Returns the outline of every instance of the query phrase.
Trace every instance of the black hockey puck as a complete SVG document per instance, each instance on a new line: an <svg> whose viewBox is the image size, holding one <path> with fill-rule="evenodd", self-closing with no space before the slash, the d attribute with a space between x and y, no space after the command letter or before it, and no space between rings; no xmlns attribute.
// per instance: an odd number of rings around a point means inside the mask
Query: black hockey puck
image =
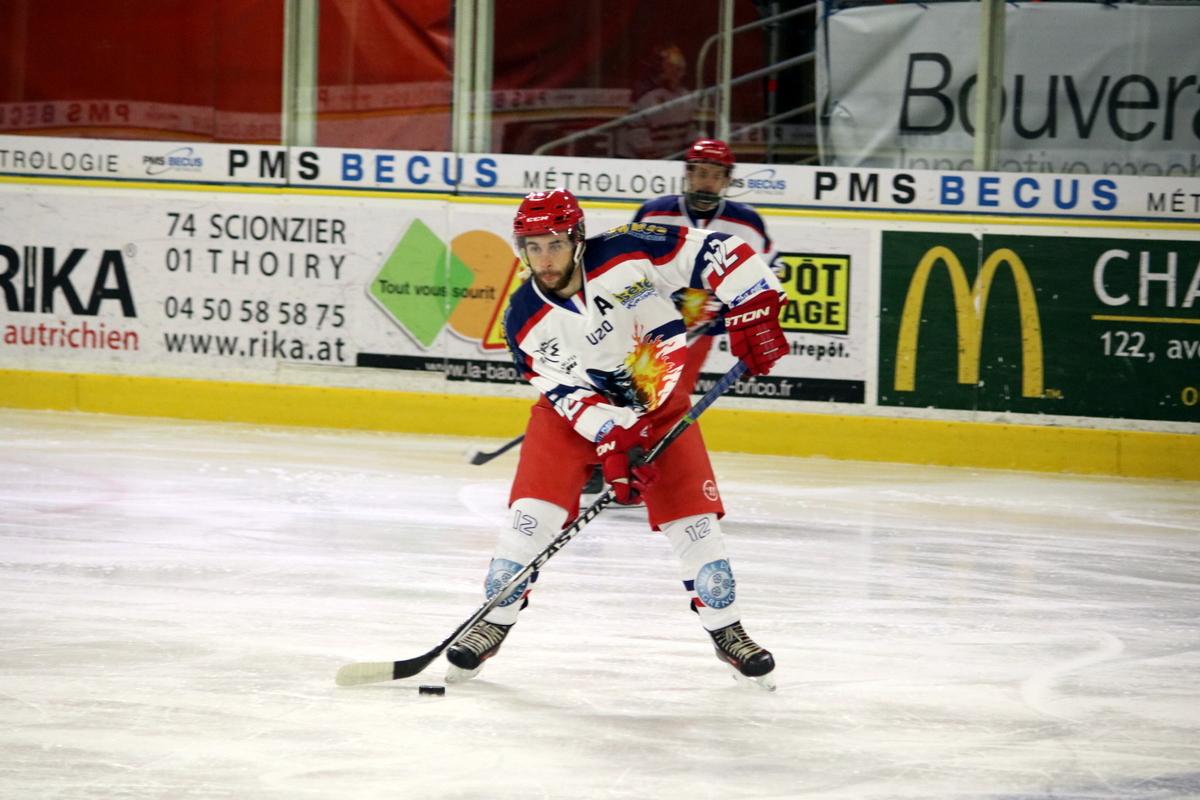
<svg viewBox="0 0 1200 800"><path fill-rule="evenodd" d="M419 694L424 695L444 696L446 691L445 686L425 685L421 685L418 689Z"/></svg>

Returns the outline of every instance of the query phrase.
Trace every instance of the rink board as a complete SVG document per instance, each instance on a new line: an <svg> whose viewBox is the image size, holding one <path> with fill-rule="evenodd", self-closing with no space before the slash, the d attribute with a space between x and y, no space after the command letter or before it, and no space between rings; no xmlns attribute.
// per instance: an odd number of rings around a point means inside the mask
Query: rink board
<svg viewBox="0 0 1200 800"><path fill-rule="evenodd" d="M1175 433L819 414L787 414L715 407L704 413L701 430L714 450L812 457L1074 473L1200 480L1200 436ZM510 438L523 430L530 405L528 399L171 379L2 370L0 374L0 392L4 406L189 419L487 437Z"/></svg>
<svg viewBox="0 0 1200 800"><path fill-rule="evenodd" d="M522 430L533 391L519 379L506 350L501 321L506 299L521 279L507 234L515 197L566 184L580 193L592 234L628 222L641 196L678 189L679 165L668 162L196 145L171 171L159 172L161 143L0 137L0 394L0 406L510 438ZM705 416L704 430L714 448L744 452L1200 479L1200 181L1189 178L978 173L742 165L731 194L758 207L773 238L787 303L780 319L790 348L769 376L740 382ZM734 363L721 336L709 355L696 390L702 392Z"/></svg>

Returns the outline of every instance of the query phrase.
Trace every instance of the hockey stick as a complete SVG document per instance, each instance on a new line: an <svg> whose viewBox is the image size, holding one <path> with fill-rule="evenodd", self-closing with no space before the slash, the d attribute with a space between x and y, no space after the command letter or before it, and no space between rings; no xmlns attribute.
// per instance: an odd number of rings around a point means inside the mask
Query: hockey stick
<svg viewBox="0 0 1200 800"><path fill-rule="evenodd" d="M338 670L335 680L340 687L408 678L419 674L435 659L506 598L517 587L561 549L604 509L615 501L613 490L609 488L578 517L489 599L470 617L462 623L442 642L424 655L405 660L377 662L358 662L345 665ZM651 449L640 462L647 463L657 458L659 454L695 422L701 414L739 379L747 368L740 360L704 395L691 408Z"/></svg>
<svg viewBox="0 0 1200 800"><path fill-rule="evenodd" d="M483 451L476 449L470 451L468 460L471 465L481 465L489 462L521 443L524 438L524 434L521 434L494 451Z"/></svg>

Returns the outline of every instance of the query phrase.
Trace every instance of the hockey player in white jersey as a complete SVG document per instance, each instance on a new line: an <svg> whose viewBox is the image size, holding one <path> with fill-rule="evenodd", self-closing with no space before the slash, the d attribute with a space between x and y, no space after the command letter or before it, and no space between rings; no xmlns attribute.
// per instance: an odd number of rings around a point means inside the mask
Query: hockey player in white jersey
<svg viewBox="0 0 1200 800"><path fill-rule="evenodd" d="M762 217L750 206L723 197L731 183L735 164L734 154L727 144L719 139L702 138L692 142L685 155L684 194L660 196L644 203L635 214L633 222L651 222L706 229L736 235L748 243L768 265L772 265L776 254ZM703 288L688 288L677 294L676 301L692 336L681 382L683 390L690 395L715 337L723 330L720 321L722 311L720 301Z"/></svg>
<svg viewBox="0 0 1200 800"><path fill-rule="evenodd" d="M685 154L684 193L657 197L642 204L634 215L633 222L651 222L711 230L736 235L752 246L768 265L772 265L776 254L762 218L751 206L726 199L724 195L731 183L735 161L733 153L725 141L701 137L691 144ZM688 395L692 394L715 337L722 333L722 302L706 289L687 287L676 292L674 300L682 315L689 337L687 354L679 382L679 390ZM603 476L596 470L584 488L585 501L603 490Z"/></svg>
<svg viewBox="0 0 1200 800"><path fill-rule="evenodd" d="M735 583L719 523L724 510L699 427L691 426L651 464L635 466L637 448L649 449L690 408L686 393L677 390L686 349L684 320L670 297L682 287L706 288L724 303L732 351L752 374L766 374L788 348L779 324L780 284L750 244L731 234L652 223L629 224L585 240L583 211L570 191L534 192L521 203L512 225L517 251L532 275L513 295L505 318L505 333L517 367L541 395L532 408L510 497L508 524L501 530L484 586L490 598L561 531L578 506L579 494L593 466L599 462L619 504L644 498L651 528L664 534L678 562L682 583L719 657L733 667L737 675L773 689L774 657L750 638L741 624ZM447 651L449 683L474 677L487 659L495 655L527 601L536 572Z"/></svg>
<svg viewBox="0 0 1200 800"><path fill-rule="evenodd" d="M635 214L634 222L654 222L713 230L737 235L748 243L770 264L774 255L773 245L761 216L749 205L730 200L724 196L731 183L736 160L729 146L720 139L701 138L691 144L685 154L684 194L666 195L645 202Z"/></svg>

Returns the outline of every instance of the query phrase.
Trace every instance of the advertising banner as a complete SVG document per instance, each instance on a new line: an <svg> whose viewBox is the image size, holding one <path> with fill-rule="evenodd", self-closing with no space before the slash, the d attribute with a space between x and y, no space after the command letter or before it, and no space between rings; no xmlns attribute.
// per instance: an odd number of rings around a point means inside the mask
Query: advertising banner
<svg viewBox="0 0 1200 800"><path fill-rule="evenodd" d="M1200 95L1196 92L1200 53L1194 45L1199 25L1194 4L1022 3L1005 5L1001 119L996 168L1003 172L1196 177L1200 172ZM874 5L839 10L821 18L826 35L819 37L820 93L828 121L821 127L824 164L955 171L972 169L979 52L980 3L953 3Z"/></svg>
<svg viewBox="0 0 1200 800"><path fill-rule="evenodd" d="M776 263L785 293L781 324L789 343L789 352L771 374L735 386L734 395L829 402L863 403L872 331L868 295L871 270L867 255L871 234L865 230L798 228L780 225L771 229L781 247ZM722 336L710 356L696 392L703 392L735 363Z"/></svg>
<svg viewBox="0 0 1200 800"><path fill-rule="evenodd" d="M518 198L534 190L568 189L584 200L636 202L681 191L684 169L681 162L332 148L307 148L66 139L0 136L0 177L41 177L139 183L290 188L370 195L407 194ZM1015 216L1200 222L1200 178L1053 174L1036 171L1000 173L750 164L737 164L726 196L765 211L775 208L833 211L1011 215Z"/></svg>
<svg viewBox="0 0 1200 800"><path fill-rule="evenodd" d="M882 405L1167 421L1200 422L1200 241L1114 238L884 231L882 245L878 402Z"/></svg>
<svg viewBox="0 0 1200 800"><path fill-rule="evenodd" d="M223 379L270 379L284 362L308 365L353 366L356 340L383 326L366 315L361 290L391 251L397 233L417 219L416 204L402 202L372 211L355 204L336 206L303 197L282 204L261 195L209 196L193 193L3 188L0 192L0 320L3 334L0 359L6 367ZM445 222L436 223L445 237Z"/></svg>
<svg viewBox="0 0 1200 800"><path fill-rule="evenodd" d="M509 233L514 205L383 197L342 197L0 185L0 368L353 386L367 385L432 390L451 384L497 384L523 394L500 328L507 297L521 280ZM869 233L855 230L830 230L787 219L772 228L785 267L788 301L782 316L791 349L771 377L741 383L735 394L769 399L862 402L871 342L868 307ZM597 208L588 212L589 229L596 232L628 222L631 210ZM725 371L732 363L721 338L705 371Z"/></svg>

